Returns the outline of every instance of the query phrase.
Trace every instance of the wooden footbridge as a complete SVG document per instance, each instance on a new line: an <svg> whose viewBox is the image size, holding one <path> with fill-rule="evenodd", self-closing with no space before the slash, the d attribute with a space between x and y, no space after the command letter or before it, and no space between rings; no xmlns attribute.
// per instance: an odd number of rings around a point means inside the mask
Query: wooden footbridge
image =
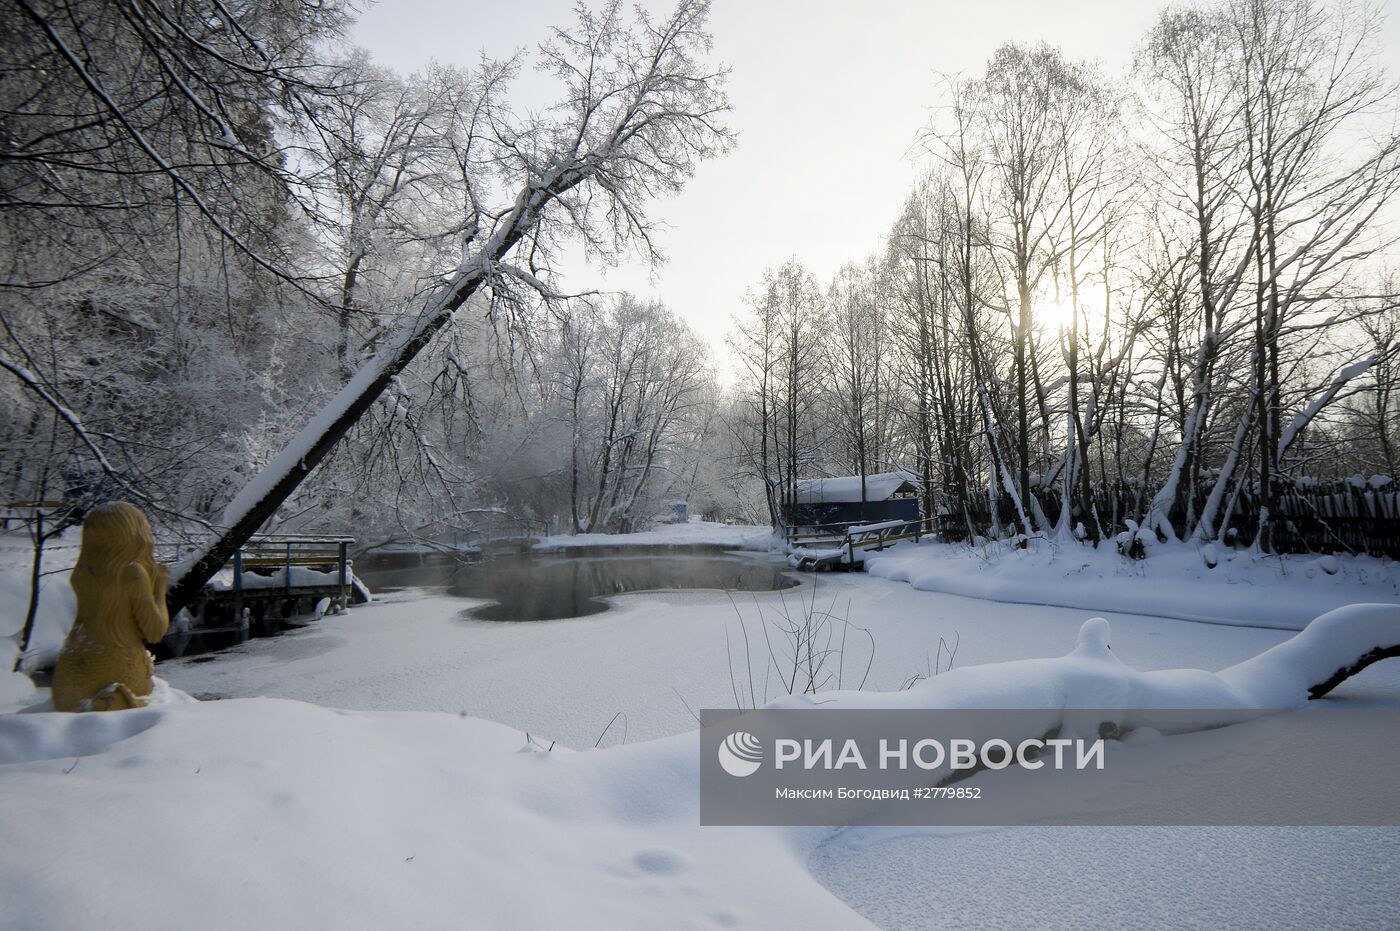
<svg viewBox="0 0 1400 931"><path fill-rule="evenodd" d="M787 537L796 568L802 571L859 571L863 569L866 552L882 550L900 540L919 539L936 531L934 517L915 521L899 519L870 523L858 522L810 528L801 528Z"/></svg>
<svg viewBox="0 0 1400 931"><path fill-rule="evenodd" d="M193 638L200 637L202 647L239 642L250 636L267 635L286 626L367 601L368 593L355 577L348 553L353 537L269 534L256 536L236 552L231 561L210 580L188 609L190 618L183 623L175 623L161 645L163 652L178 656L187 651Z"/></svg>

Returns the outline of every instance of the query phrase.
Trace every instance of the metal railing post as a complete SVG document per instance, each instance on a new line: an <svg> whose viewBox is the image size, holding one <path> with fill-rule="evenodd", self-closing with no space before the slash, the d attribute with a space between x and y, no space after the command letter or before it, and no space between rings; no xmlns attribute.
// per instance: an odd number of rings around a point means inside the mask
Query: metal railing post
<svg viewBox="0 0 1400 931"><path fill-rule="evenodd" d="M233 620L235 628L241 627L243 622L243 608L242 604L243 584L243 551L240 547L234 554L234 616Z"/></svg>
<svg viewBox="0 0 1400 931"><path fill-rule="evenodd" d="M348 542L343 540L339 542L339 572L340 606L342 610L347 609L349 600L347 591L348 579Z"/></svg>

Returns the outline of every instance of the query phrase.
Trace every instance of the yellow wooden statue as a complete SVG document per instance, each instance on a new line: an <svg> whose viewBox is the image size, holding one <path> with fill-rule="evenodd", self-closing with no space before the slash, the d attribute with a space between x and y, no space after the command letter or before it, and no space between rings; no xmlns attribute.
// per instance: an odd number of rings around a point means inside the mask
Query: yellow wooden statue
<svg viewBox="0 0 1400 931"><path fill-rule="evenodd" d="M117 710L144 706L152 690L153 658L143 644L160 640L170 623L165 602L170 572L153 560L153 532L143 512L127 502L100 505L90 512L83 526L80 554L70 580L76 595L76 617L59 656L52 683L52 703L58 711Z"/></svg>

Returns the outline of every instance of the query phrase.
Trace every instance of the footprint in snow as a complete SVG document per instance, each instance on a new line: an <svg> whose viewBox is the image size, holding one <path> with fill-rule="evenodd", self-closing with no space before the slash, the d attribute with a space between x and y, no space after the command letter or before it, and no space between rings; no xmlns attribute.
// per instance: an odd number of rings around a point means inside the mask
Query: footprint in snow
<svg viewBox="0 0 1400 931"><path fill-rule="evenodd" d="M659 876L671 876L684 872L689 866L688 858L678 851L662 848L651 848L638 851L633 858L634 864L644 873Z"/></svg>

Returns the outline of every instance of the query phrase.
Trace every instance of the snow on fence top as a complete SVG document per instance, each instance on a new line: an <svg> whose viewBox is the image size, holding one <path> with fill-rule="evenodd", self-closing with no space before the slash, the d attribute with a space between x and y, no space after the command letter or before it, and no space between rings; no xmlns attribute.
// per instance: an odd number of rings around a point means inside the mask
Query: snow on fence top
<svg viewBox="0 0 1400 931"><path fill-rule="evenodd" d="M821 504L858 503L862 500L860 475L818 479L799 479L796 484L797 504ZM906 485L917 482L917 476L904 470L870 475L865 478L865 501L870 502L888 500Z"/></svg>

